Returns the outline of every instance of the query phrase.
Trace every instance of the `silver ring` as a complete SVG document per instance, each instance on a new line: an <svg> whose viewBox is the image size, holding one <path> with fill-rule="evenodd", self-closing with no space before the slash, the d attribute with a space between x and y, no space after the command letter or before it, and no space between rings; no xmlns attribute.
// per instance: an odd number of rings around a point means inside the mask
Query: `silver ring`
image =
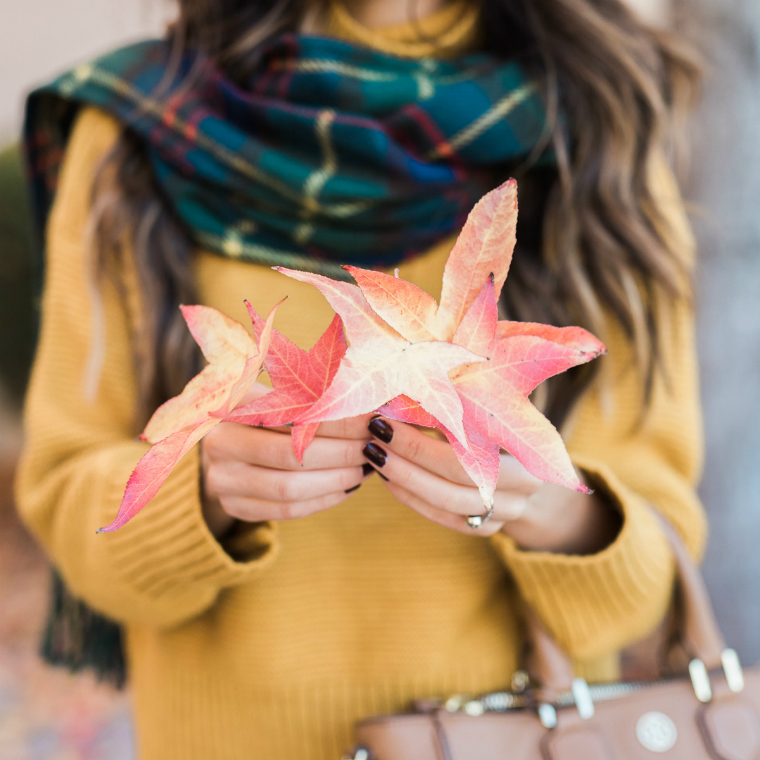
<svg viewBox="0 0 760 760"><path fill-rule="evenodd" d="M494 513L494 506L492 504L484 515L471 515L466 518L467 525L473 529L478 529L485 525Z"/></svg>

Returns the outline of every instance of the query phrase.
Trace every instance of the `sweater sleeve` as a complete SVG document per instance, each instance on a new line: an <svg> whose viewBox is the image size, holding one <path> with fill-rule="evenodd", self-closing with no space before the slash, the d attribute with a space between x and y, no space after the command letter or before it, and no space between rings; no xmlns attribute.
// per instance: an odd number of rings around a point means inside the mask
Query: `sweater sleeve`
<svg viewBox="0 0 760 760"><path fill-rule="evenodd" d="M135 377L126 311L113 283L106 279L100 287L100 308L95 311L88 269L85 240L92 182L96 168L118 136L118 124L94 108L81 112L66 152L58 190L47 231L46 270L40 339L25 407L25 444L16 485L19 513L46 550L73 593L115 620L158 626L181 624L211 606L223 588L246 582L269 565L277 549L271 524L251 525L245 536L235 535L226 547L217 542L206 526L202 515L199 490L199 460L197 447L180 462L152 502L126 526L111 534L95 534L114 519L129 475L149 446L134 440ZM85 390L94 374L97 381L95 392ZM102 356L94 364L92 352L102 346ZM103 331L98 339L95 324Z"/></svg>
<svg viewBox="0 0 760 760"><path fill-rule="evenodd" d="M606 338L608 351L599 381L584 397L564 433L571 458L590 486L599 490L622 515L623 525L614 543L592 557L522 551L503 533L493 538L497 550L511 572L522 595L569 654L581 660L613 652L651 632L665 614L671 598L674 567L669 545L648 505L654 506L677 527L694 557L701 559L706 539L706 519L696 491L702 464L703 439L699 401L693 313L686 302L674 304L664 336L665 371L657 373L648 410L642 418L642 386L629 341L613 323ZM687 232L677 198L673 194L675 221ZM690 247L689 238L683 233L684 246Z"/></svg>

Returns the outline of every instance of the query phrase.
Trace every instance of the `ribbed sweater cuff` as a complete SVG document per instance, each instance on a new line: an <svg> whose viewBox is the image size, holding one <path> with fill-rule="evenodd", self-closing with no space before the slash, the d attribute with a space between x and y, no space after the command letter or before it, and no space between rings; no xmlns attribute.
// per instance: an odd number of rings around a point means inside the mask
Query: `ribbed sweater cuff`
<svg viewBox="0 0 760 760"><path fill-rule="evenodd" d="M197 445L177 465L154 499L127 525L113 533L96 537L108 541L114 562L125 581L140 593L154 598L178 592L185 596L195 587L207 593L212 588L217 590L243 583L259 572L270 563L276 552L275 529L270 523L252 524L234 532L230 539L230 546L219 542L209 530L202 515L199 481L199 451ZM123 473L117 473L121 481L106 488L106 493L122 493L125 482ZM104 525L114 517L112 505L109 514L104 516Z"/></svg>
<svg viewBox="0 0 760 760"><path fill-rule="evenodd" d="M578 556L520 550L509 536L500 533L493 537L495 547L512 574L522 596L534 609L561 646L573 657L584 659L615 651L648 633L664 615L670 599L673 576L673 560L667 541L646 502L629 489L602 463L575 459L574 464L585 473L587 482L605 495L622 513L623 525L615 541L596 555Z"/></svg>

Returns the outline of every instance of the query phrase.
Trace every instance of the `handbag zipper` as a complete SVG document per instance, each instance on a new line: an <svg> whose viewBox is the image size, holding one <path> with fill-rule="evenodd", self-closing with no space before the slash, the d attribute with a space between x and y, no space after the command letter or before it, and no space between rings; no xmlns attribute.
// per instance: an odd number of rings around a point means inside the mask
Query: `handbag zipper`
<svg viewBox="0 0 760 760"><path fill-rule="evenodd" d="M463 712L472 716L477 716L486 713L502 713L526 708L533 705L533 701L524 693L504 691L491 693L473 698L462 695L457 695L450 698L442 705L447 712ZM625 697L637 691L663 681L649 682L624 682L605 684L589 685L589 692L593 702L602 702ZM555 706L564 707L575 705L575 700L572 692L568 691L559 695Z"/></svg>

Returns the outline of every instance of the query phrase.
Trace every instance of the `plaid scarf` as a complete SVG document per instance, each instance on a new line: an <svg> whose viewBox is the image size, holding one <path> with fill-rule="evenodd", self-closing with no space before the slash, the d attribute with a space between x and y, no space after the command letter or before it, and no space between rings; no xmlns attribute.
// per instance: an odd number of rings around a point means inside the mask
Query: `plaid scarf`
<svg viewBox="0 0 760 760"><path fill-rule="evenodd" d="M26 135L38 223L43 226L53 197L65 144L79 106L88 103L109 112L144 141L159 187L198 244L223 256L344 276L340 264L387 268L418 254L459 229L476 200L491 187L494 169L504 174L531 154L546 128L545 112L535 87L518 64L478 53L455 60L403 59L333 39L285 34L265 48L255 74L243 88L231 82L207 57L188 52L173 74L169 67L171 44L166 40L147 41L127 47L80 66L31 94L27 107Z"/></svg>

